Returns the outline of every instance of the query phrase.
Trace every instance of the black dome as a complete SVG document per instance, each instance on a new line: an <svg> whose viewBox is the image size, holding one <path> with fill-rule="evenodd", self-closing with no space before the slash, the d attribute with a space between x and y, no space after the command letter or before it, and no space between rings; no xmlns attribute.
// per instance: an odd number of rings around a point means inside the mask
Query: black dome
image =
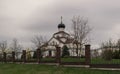
<svg viewBox="0 0 120 74"><path fill-rule="evenodd" d="M58 26L58 28L65 28L65 25L62 23L61 22Z"/></svg>

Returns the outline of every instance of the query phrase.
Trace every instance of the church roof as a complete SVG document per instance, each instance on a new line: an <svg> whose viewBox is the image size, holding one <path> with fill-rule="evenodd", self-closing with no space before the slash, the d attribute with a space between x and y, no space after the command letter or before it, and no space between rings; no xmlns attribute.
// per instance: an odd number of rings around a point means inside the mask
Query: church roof
<svg viewBox="0 0 120 74"><path fill-rule="evenodd" d="M54 33L54 35L57 34L63 33L64 34L71 35L63 31L59 31L59 32Z"/></svg>
<svg viewBox="0 0 120 74"><path fill-rule="evenodd" d="M56 39L61 43L65 44L74 43L74 44L78 42L79 41L77 41L72 38L62 37L56 37L58 38L53 37ZM64 43L61 39L61 38L65 38L66 40Z"/></svg>

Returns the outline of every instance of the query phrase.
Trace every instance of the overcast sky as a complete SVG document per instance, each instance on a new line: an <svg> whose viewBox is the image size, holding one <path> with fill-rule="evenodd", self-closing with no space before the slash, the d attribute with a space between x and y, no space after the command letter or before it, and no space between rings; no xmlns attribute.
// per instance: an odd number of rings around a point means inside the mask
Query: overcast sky
<svg viewBox="0 0 120 74"><path fill-rule="evenodd" d="M93 28L90 38L91 38L91 45L95 47L96 47L103 41L105 41L111 38L114 40L120 38L120 0L0 0L0 41L7 40L9 43L13 38L17 38L20 42L26 48L31 46L31 39L34 35L39 34L46 36L49 39L52 35L54 33L58 31L57 26L60 22L60 16L63 16L63 22L66 26L66 31L69 32L71 28L71 20L74 15L79 15L88 18L89 22L88 24Z"/></svg>

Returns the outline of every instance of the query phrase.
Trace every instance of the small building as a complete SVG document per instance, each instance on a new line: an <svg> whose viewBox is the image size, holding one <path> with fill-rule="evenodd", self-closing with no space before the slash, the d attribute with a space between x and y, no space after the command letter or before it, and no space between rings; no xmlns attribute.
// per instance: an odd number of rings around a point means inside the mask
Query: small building
<svg viewBox="0 0 120 74"><path fill-rule="evenodd" d="M62 19L61 17L61 22L62 23L58 24L58 32L54 33L53 35L48 42L43 45L42 47L44 51L43 55L44 57L47 56L55 56L56 48L55 46L57 45L58 46L61 48L61 53L62 51L62 49L65 44L69 49L70 56L77 56L76 52L77 46L76 47L76 42L79 42L77 41L73 38L72 37L69 33L65 32L65 28L66 28L65 24L63 24ZM79 49L78 52L79 55L84 55L85 53L84 49L82 49L81 53Z"/></svg>

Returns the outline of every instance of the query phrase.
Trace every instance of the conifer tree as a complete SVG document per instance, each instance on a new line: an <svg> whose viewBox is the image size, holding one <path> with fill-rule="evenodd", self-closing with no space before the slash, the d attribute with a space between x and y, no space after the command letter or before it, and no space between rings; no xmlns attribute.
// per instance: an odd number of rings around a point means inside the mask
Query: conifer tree
<svg viewBox="0 0 120 74"><path fill-rule="evenodd" d="M69 50L67 46L65 44L63 47L62 53L62 57L67 56L69 56Z"/></svg>

